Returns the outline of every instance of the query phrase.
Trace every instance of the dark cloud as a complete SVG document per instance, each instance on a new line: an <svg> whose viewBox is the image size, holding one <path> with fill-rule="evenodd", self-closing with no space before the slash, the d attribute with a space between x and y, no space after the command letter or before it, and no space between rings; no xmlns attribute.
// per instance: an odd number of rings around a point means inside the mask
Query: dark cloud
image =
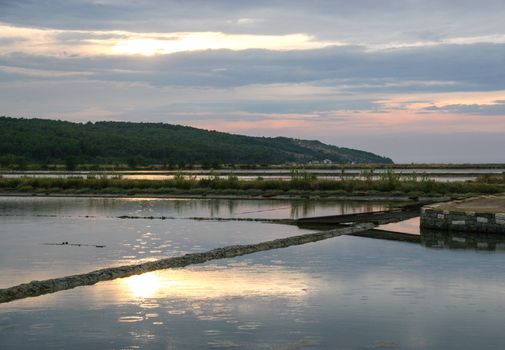
<svg viewBox="0 0 505 350"><path fill-rule="evenodd" d="M270 0L241 1L231 0L156 0L141 1L43 0L2 0L0 4L0 21L31 27L98 30L121 29L139 32L216 31L231 33L246 33L279 34L305 32L320 38L343 40L350 42L368 42L434 40L454 36L471 36L504 33L505 8L501 0L472 1L466 0L455 1L447 0L413 0L409 1L395 0L354 0L319 0L315 1L293 0L288 1Z"/></svg>
<svg viewBox="0 0 505 350"><path fill-rule="evenodd" d="M505 101L496 101L492 104L454 104L441 107L434 106L426 107L425 110L440 111L444 111L448 112L469 114L478 115L489 115L491 116L496 115L505 117Z"/></svg>
<svg viewBox="0 0 505 350"><path fill-rule="evenodd" d="M238 51L222 50L189 52L149 57L125 56L71 57L61 58L15 54L0 56L0 65L41 70L82 72L89 73L84 78L99 80L149 83L154 86L173 86L230 87L254 84L311 83L343 89L350 93L443 91L498 90L505 89L505 44L476 44L472 45L446 45L378 51L368 51L361 47L333 47L314 50L281 51L253 50Z"/></svg>
<svg viewBox="0 0 505 350"><path fill-rule="evenodd" d="M80 32L66 31L68 32L63 32L55 34L55 39L62 44L82 44L83 40L96 40L119 39L128 39L128 36L125 34L116 33L112 32L105 32L101 33L99 32L95 33L91 32Z"/></svg>

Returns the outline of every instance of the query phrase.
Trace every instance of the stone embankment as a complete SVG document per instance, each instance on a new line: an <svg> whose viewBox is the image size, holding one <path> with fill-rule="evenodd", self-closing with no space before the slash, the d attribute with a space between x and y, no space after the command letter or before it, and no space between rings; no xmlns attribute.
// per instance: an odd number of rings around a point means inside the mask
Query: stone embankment
<svg viewBox="0 0 505 350"><path fill-rule="evenodd" d="M421 211L421 228L426 229L433 229L451 231L478 232L485 233L501 233L505 234L505 197L486 196L464 200L425 206Z"/></svg>
<svg viewBox="0 0 505 350"><path fill-rule="evenodd" d="M0 290L0 303L57 292L82 286L91 285L104 281L127 277L134 275L162 269L185 267L189 265L202 263L213 260L237 257L257 252L264 251L309 243L327 239L338 236L366 231L373 228L375 224L363 223L347 227L279 239L248 245L237 245L214 249L206 252L192 253L177 257L163 259L144 263L97 270L89 273L58 278L41 281L36 281Z"/></svg>

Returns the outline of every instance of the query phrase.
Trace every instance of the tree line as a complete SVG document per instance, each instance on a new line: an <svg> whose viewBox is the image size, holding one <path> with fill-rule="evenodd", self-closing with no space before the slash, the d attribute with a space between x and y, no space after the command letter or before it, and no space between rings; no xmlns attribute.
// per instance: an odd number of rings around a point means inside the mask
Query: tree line
<svg viewBox="0 0 505 350"><path fill-rule="evenodd" d="M281 137L272 138L243 136L182 126L159 123L103 122L75 123L55 120L0 117L0 165L4 167L16 163L67 164L68 168L80 164L107 164L122 163L134 167L138 165L155 164L279 164L290 162L304 163L326 159L336 163L393 163L390 159L367 152L327 145L317 141L307 141Z"/></svg>

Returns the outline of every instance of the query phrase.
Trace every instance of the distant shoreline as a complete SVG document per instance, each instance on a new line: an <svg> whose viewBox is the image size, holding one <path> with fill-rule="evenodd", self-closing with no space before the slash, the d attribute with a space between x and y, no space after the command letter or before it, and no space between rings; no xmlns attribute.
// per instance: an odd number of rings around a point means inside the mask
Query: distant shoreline
<svg viewBox="0 0 505 350"><path fill-rule="evenodd" d="M333 171L354 169L361 170L414 169L432 170L443 169L453 170L476 169L501 169L505 170L505 163L395 163L391 164L369 163L354 163L312 164L272 164L268 165L250 164L220 164L216 167L212 166L205 166L201 164L195 164L190 167L169 166L161 164L153 164L144 166L130 167L126 164L95 164L91 163L87 164L77 164L74 170L69 170L65 164L51 164L29 163L20 168L17 164L0 167L0 174L31 172L52 173L96 173L127 173L150 172L154 173L159 172L163 173L182 172L251 172L293 170L303 171L322 170Z"/></svg>
<svg viewBox="0 0 505 350"><path fill-rule="evenodd" d="M275 195L271 196L231 194L204 194L200 195L184 194L152 194L148 193L136 194L118 194L96 193L52 193L0 192L0 197L20 197L61 198L142 198L165 199L222 199L245 200L307 200L330 201L363 201L367 202L378 201L404 202L413 201L445 201L451 199L451 197L420 197L414 198L407 196L375 196L371 195L365 196L329 196L325 197L315 196L303 197L299 195Z"/></svg>

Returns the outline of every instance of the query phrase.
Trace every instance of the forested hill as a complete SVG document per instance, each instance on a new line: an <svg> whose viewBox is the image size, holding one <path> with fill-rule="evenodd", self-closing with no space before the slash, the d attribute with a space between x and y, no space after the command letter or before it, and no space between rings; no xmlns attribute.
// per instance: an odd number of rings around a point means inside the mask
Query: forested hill
<svg viewBox="0 0 505 350"><path fill-rule="evenodd" d="M39 119L22 119L6 117L0 117L0 159L22 159L27 162L46 163L61 163L71 157L78 163L129 163L133 160L138 164L149 164L180 163L199 164L215 162L230 164L280 164L288 162L296 162L303 163L328 159L335 163L392 163L391 159L363 151L327 145L317 141L300 140L283 137L268 138L243 136L176 125L157 123L105 122L74 123L63 121Z"/></svg>

